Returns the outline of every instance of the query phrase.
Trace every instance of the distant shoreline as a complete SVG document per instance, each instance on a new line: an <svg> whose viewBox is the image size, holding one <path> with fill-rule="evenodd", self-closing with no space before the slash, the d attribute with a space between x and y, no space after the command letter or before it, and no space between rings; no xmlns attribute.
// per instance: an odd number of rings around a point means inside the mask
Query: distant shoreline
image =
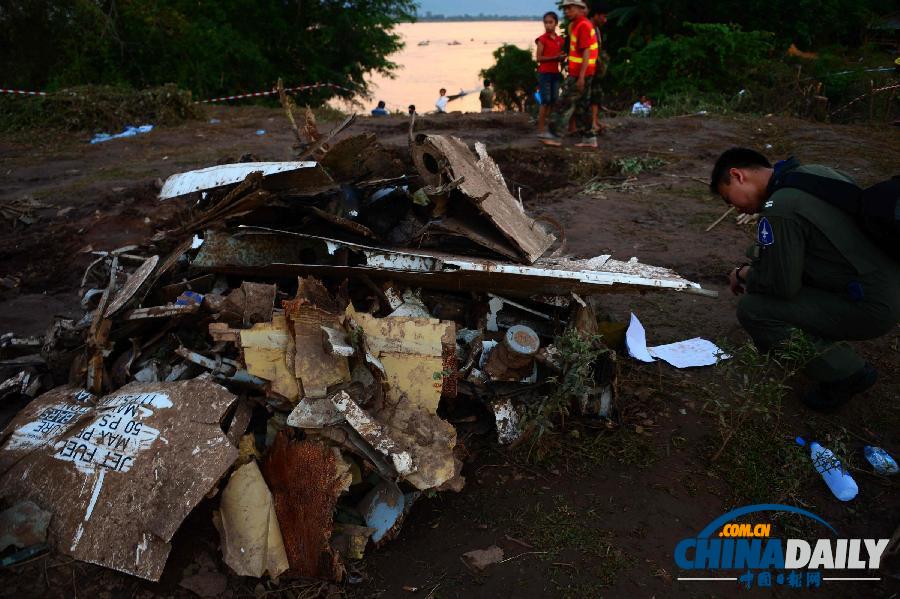
<svg viewBox="0 0 900 599"><path fill-rule="evenodd" d="M501 21L541 21L541 16L513 16L483 15L473 16L469 15L453 16L433 15L429 17L417 17L415 22L427 23L438 22L468 22Z"/></svg>

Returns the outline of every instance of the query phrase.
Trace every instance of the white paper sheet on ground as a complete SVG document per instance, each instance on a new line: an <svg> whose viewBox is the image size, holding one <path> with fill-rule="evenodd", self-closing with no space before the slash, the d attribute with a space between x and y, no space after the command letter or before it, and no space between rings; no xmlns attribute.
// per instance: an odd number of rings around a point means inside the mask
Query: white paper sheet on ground
<svg viewBox="0 0 900 599"><path fill-rule="evenodd" d="M696 338L660 346L648 348L646 344L646 335L644 327L633 313L629 327L626 333L626 342L629 354L634 358L644 362L653 362L657 357L677 368L685 368L715 365L719 360L731 358L712 342L701 338Z"/></svg>
<svg viewBox="0 0 900 599"><path fill-rule="evenodd" d="M645 362L654 362L655 360L648 350L647 346L645 329L636 316L632 312L630 323L626 333L626 345L629 355L638 360Z"/></svg>

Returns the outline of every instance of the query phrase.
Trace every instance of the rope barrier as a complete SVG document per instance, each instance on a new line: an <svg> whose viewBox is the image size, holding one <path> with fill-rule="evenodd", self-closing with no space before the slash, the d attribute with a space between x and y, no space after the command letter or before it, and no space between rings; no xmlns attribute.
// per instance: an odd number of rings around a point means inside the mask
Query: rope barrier
<svg viewBox="0 0 900 599"><path fill-rule="evenodd" d="M199 104L205 104L259 97L264 97L278 94L277 88L266 91L249 93L213 98L196 102ZM318 83L309 85L299 86L283 89L287 93L329 87L353 93L356 93L355 90L335 84L327 83Z"/></svg>
<svg viewBox="0 0 900 599"><path fill-rule="evenodd" d="M47 94L46 92L32 91L21 90L9 89L4 89L0 88L0 93L7 94L19 95L36 96L46 96Z"/></svg>

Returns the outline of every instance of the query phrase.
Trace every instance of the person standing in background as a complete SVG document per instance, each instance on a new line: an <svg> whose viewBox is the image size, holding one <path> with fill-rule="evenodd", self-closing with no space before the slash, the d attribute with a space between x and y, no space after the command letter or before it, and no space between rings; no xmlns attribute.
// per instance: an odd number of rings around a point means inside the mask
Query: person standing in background
<svg viewBox="0 0 900 599"><path fill-rule="evenodd" d="M538 137L552 140L555 136L547 131L547 118L558 98L561 79L560 66L562 61L565 56L563 52L564 44L563 38L557 34L559 19L555 12L550 11L545 14L543 18L545 33L535 40L537 45L536 58L538 65L538 71L540 104L538 122Z"/></svg>
<svg viewBox="0 0 900 599"><path fill-rule="evenodd" d="M586 17L587 6L583 0L564 0L563 7L567 19L570 23L569 33L568 76L562 87L557 109L553 114L551 132L555 137L541 140L545 145L558 146L562 145L558 139L566 130L570 120L575 114L576 126L583 132L584 138L575 146L597 148L596 132L593 128L590 104L590 91L599 52L599 46L594 27Z"/></svg>
<svg viewBox="0 0 900 599"><path fill-rule="evenodd" d="M484 87L481 91L479 95L482 113L487 113L492 112L494 101L494 92L491 86L492 85L490 80L485 79L483 82Z"/></svg>
<svg viewBox="0 0 900 599"><path fill-rule="evenodd" d="M592 82L590 96L593 131L597 133L601 133L600 115L603 93L601 85L602 79L605 78L609 62L609 55L605 52L602 37L602 30L607 22L608 4L601 0L592 3L589 17L594 27L599 49L598 59L595 73Z"/></svg>

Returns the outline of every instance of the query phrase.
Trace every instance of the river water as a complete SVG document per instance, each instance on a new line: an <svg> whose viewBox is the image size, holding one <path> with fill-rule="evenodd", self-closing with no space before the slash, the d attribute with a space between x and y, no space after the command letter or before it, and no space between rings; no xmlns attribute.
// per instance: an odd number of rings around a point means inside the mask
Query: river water
<svg viewBox="0 0 900 599"><path fill-rule="evenodd" d="M398 65L393 79L379 75L372 77L370 86L373 96L371 101L362 100L367 113L380 100L385 100L390 111L399 110L406 112L408 104L415 104L420 114L433 111L441 87L446 88L451 96L465 89L474 93L449 103L448 111L476 112L480 110L477 91L481 88L480 70L491 66L494 61L492 53L505 43L534 51L534 40L544 32L541 21L491 21L487 22L430 22L401 24L396 29L406 44L404 49L389 58Z"/></svg>

